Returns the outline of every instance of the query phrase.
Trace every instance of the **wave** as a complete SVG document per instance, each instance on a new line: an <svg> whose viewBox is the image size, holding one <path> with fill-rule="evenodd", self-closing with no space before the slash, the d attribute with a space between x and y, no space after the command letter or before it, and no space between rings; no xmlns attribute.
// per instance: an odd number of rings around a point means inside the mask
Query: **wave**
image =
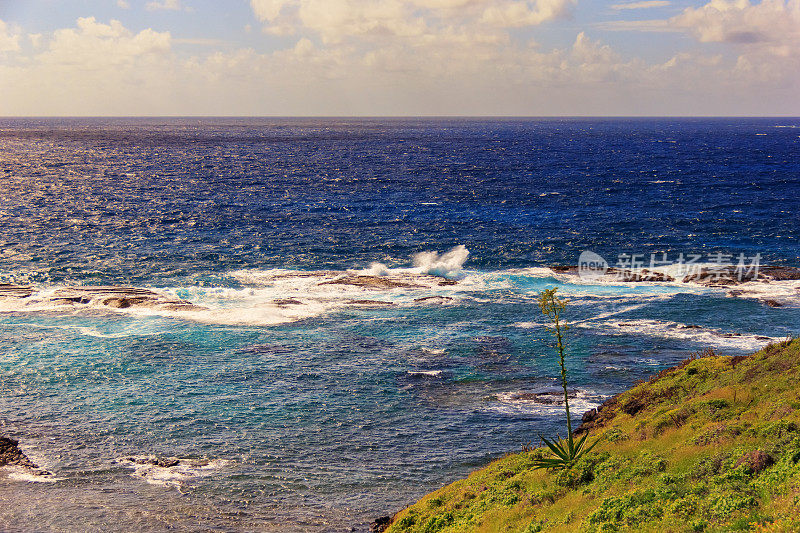
<svg viewBox="0 0 800 533"><path fill-rule="evenodd" d="M154 455L137 455L118 458L117 462L133 469L132 477L141 479L150 484L172 487L180 489L190 480L211 475L216 471L227 465L229 461L219 459L213 460L178 458L160 458Z"/></svg>
<svg viewBox="0 0 800 533"><path fill-rule="evenodd" d="M800 280L779 280L767 282L759 281L754 281L741 284L727 291L727 296L748 299L754 299L774 307L785 307L796 308L800 307Z"/></svg>
<svg viewBox="0 0 800 533"><path fill-rule="evenodd" d="M57 477L46 471L18 466L7 466L3 468L6 478L15 481L33 483L53 483L67 479L62 477Z"/></svg>
<svg viewBox="0 0 800 533"><path fill-rule="evenodd" d="M413 268L391 268L381 262L374 262L367 268L355 272L360 275L373 276L408 275L420 274L456 280L464 277L463 267L469 256L469 251L464 245L458 245L447 252L427 251L415 254L412 258Z"/></svg>
<svg viewBox="0 0 800 533"><path fill-rule="evenodd" d="M684 324L676 322L645 319L632 319L634 320L616 321L586 322L576 324L577 327L590 328L617 335L632 334L682 340L713 347L740 349L746 351L755 351L772 342L780 342L781 338L750 334L732 333L723 332L716 329Z"/></svg>
<svg viewBox="0 0 800 533"><path fill-rule="evenodd" d="M191 285L168 287L131 287L63 286L43 287L0 285L0 313L47 313L61 316L122 314L137 317L158 317L232 326L268 326L304 320L336 312L349 311L378 313L403 308L485 304L529 304L542 289L555 285L577 307L599 306L603 313L580 321L588 326L622 313L629 313L679 294L717 294L768 301L771 306L800 307L800 281L760 281L725 287L708 287L690 281L654 282L625 282L609 278L581 279L573 269L535 267L486 272L464 269L470 253L465 246L457 246L446 252L421 252L410 259L412 266L390 267L382 263L374 263L365 269L337 270L243 269L218 275L217 286L208 286L208 279L194 280ZM74 330L83 335L101 338L156 334L146 328L105 331L99 327L79 326L50 326ZM522 328L536 328L539 322L522 321L513 325ZM612 303L615 307L608 309L604 302Z"/></svg>
<svg viewBox="0 0 800 533"><path fill-rule="evenodd" d="M565 412L562 390L553 389L542 389L533 391L521 390L498 393L488 399L487 409L501 414L516 415L563 416ZM608 396L591 390L583 389L577 389L569 392L570 412L579 415L600 405Z"/></svg>

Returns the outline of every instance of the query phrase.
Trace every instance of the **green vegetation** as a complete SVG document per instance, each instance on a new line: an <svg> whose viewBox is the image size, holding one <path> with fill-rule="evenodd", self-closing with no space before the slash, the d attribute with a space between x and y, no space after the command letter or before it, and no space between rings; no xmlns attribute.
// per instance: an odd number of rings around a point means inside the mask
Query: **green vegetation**
<svg viewBox="0 0 800 533"><path fill-rule="evenodd" d="M556 296L557 287L543 291L540 296L539 303L541 312L550 319L553 324L551 330L556 338L556 349L559 356L560 368L567 422L567 439L558 438L551 440L539 435L542 441L553 454L535 459L533 469L557 469L562 470L569 467L592 449L598 441L586 447L588 432L576 441L573 434L569 404L567 380L567 373L565 362L564 333L568 327L562 321L561 316L568 302Z"/></svg>
<svg viewBox="0 0 800 533"><path fill-rule="evenodd" d="M617 531L690 532L752 531L773 532L800 531L800 339L769 346L749 357L724 357L708 350L608 401L588 425L603 439L592 454L585 455L563 470L538 470L533 467L548 453L543 448L506 456L465 478L431 494L395 516L389 532L518 531L598 532Z"/></svg>

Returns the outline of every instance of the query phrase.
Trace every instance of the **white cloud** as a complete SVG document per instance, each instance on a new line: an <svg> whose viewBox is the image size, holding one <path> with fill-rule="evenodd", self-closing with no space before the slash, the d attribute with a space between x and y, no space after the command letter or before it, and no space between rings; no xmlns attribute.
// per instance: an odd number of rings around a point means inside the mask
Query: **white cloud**
<svg viewBox="0 0 800 533"><path fill-rule="evenodd" d="M536 25L566 15L576 0L251 0L251 6L256 18L265 24L265 30L271 33L286 34L307 31L319 36L323 41L331 43L357 39L366 40L379 40L389 38L425 38L446 32L458 31L481 32Z"/></svg>
<svg viewBox="0 0 800 533"><path fill-rule="evenodd" d="M145 7L146 9L151 11L158 10L181 10L181 5L180 0L154 0L147 3Z"/></svg>
<svg viewBox="0 0 800 533"><path fill-rule="evenodd" d="M627 3L615 4L610 6L612 10L632 10L653 8L670 6L671 2L667 0L645 0L641 1Z"/></svg>
<svg viewBox="0 0 800 533"><path fill-rule="evenodd" d="M251 8L258 19L263 22L273 22L279 15L285 4L289 4L284 0L251 0Z"/></svg>
<svg viewBox="0 0 800 533"><path fill-rule="evenodd" d="M173 39L169 33L148 29L134 33L118 21L100 22L93 18L79 18L74 26L42 35L40 50L8 54L0 63L0 115L11 114L293 115L510 114L711 114L800 112L796 91L799 70L792 56L780 56L772 49L779 44L747 45L748 52L737 56L683 52L654 63L627 56L581 31L568 46L553 48L518 41L510 32L481 22L486 2L467 0L434 0L389 32L385 28L397 15L388 1L382 9L384 29L366 28L352 37L331 33L339 39L324 40L321 31L310 31L306 24L295 26L297 35L286 49L264 54L250 48L233 49L228 43L216 50L208 39ZM361 28L362 15L334 11L327 15L336 25ZM291 13L279 11L274 21L286 17L301 22L298 4ZM179 42L210 46L176 47ZM441 15L432 16L427 9L440 9ZM465 11L474 10L466 22Z"/></svg>
<svg viewBox="0 0 800 533"><path fill-rule="evenodd" d="M136 34L127 29L118 20L111 20L109 24L98 23L94 17L77 19L77 27L56 30L47 50L38 56L40 62L59 65L73 65L78 68L89 70L96 70L104 67L128 65L137 59L164 55L170 51L171 35L167 32L157 32L151 29L146 29Z"/></svg>
<svg viewBox="0 0 800 533"><path fill-rule="evenodd" d="M723 42L741 44L764 43L768 42L788 46L800 46L800 0L763 0L758 4L752 4L747 0L713 0L699 8L689 7L670 21L674 26L690 32L701 42Z"/></svg>
<svg viewBox="0 0 800 533"><path fill-rule="evenodd" d="M125 9L130 9L130 5L128 1L124 0L117 0L116 4L118 8Z"/></svg>
<svg viewBox="0 0 800 533"><path fill-rule="evenodd" d="M669 20L661 19L651 19L649 20L625 20L609 21L596 24L595 27L607 31L628 31L651 32L680 32L684 31L671 24Z"/></svg>
<svg viewBox="0 0 800 533"><path fill-rule="evenodd" d="M11 52L19 50L19 42L20 38L19 34L12 34L10 29L6 23L2 20L0 20L0 53Z"/></svg>

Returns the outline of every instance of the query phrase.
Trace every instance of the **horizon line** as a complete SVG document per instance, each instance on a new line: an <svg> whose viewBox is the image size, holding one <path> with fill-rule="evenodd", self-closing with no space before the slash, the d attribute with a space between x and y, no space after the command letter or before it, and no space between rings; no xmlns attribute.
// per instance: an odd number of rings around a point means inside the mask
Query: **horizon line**
<svg viewBox="0 0 800 533"><path fill-rule="evenodd" d="M753 115L607 115L480 115L440 115L430 114L408 115L238 115L212 115L207 115L0 115L0 119L87 119L110 118L118 119L191 118L198 119L229 118L274 119L649 119L744 119L773 118L800 119L800 115L783 115L779 114Z"/></svg>

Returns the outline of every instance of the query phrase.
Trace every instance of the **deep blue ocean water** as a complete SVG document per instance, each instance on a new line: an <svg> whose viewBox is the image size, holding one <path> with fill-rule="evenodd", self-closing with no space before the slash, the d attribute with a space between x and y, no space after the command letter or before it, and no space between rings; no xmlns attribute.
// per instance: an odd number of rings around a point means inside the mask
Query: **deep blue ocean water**
<svg viewBox="0 0 800 533"><path fill-rule="evenodd" d="M578 412L707 346L729 355L747 354L771 341L800 333L800 283L747 284L739 294L689 283L598 283L550 271L548 266L576 264L581 251L592 250L614 264L622 254L665 257L759 256L762 264L800 266L800 119L184 119L0 119L0 283L30 286L33 296L0 300L0 433L20 440L24 452L54 475L38 480L14 470L0 471L1 529L69 531L82 530L362 531L373 520L563 425L563 408L529 399L556 384L557 364L534 299L540 290L556 285L570 300L570 369ZM190 309L134 306L116 310L95 301L67 303L50 298L68 286L135 286L197 305ZM403 283L372 288L332 283L349 272ZM150 456L183 458L178 467L139 465L124 458Z"/></svg>

